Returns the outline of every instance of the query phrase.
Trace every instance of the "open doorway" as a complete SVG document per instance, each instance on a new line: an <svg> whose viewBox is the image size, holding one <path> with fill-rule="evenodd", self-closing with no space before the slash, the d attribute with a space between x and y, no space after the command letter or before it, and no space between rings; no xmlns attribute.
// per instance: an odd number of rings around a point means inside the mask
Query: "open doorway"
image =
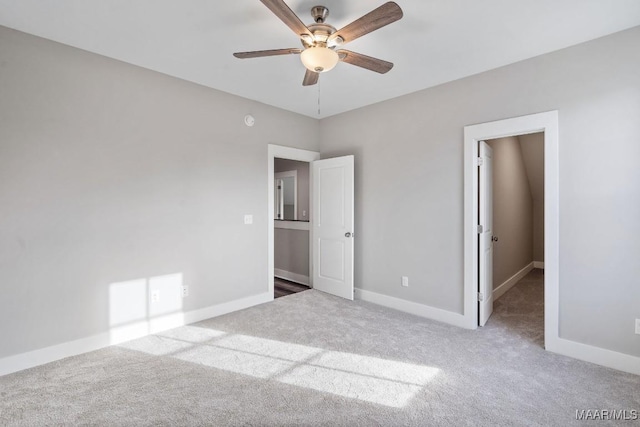
<svg viewBox="0 0 640 427"><path fill-rule="evenodd" d="M309 162L280 158L274 158L274 299L284 296L310 289L311 285L310 276L310 225L309 221L310 203L310 166Z"/></svg>
<svg viewBox="0 0 640 427"><path fill-rule="evenodd" d="M321 158L318 152L270 144L268 144L268 169L267 173L268 195L268 289L270 294L276 297L276 266L275 262L276 256L276 225L285 226L285 221L280 222L275 219L279 213L284 217L284 188L278 194L276 180L293 174L281 173L296 170L297 178L297 164L308 164ZM306 178L307 183L295 181L296 188L306 186L308 197L306 204L303 197L298 197L298 191L294 193L301 203L296 200L294 208L287 208L291 216L305 218L308 222L286 221L286 225L290 228L306 228L306 232L310 234L311 192L311 183L310 170L307 168ZM306 267L307 271L306 278L297 276L296 279L307 281L301 286L313 287L311 249L311 244L308 236L306 249L307 259ZM285 240L294 233L278 228L279 241ZM278 297L283 295L286 291L283 284L279 283ZM297 257L296 263L304 267L304 263ZM279 268L278 275L282 276L283 271L287 268ZM280 175L276 176L276 164L277 162ZM285 244L284 248L291 251L292 247ZM296 245L301 243L298 235ZM280 267L282 267L282 261L279 259ZM288 280L284 278L277 281ZM306 175L303 171L300 175Z"/></svg>
<svg viewBox="0 0 640 427"><path fill-rule="evenodd" d="M547 350L556 351L561 344L559 336L559 241L558 126L558 111L553 111L474 125L465 126L464 131L465 138L464 147L464 255L464 316L466 328L477 329L481 311L492 309L492 301L484 297L493 294L493 282L485 280L484 296L478 287L489 268L480 275L481 253L478 242L485 230L480 217L480 204L487 192L480 189L480 180L479 165L483 162L478 157L478 149L480 141L544 132L544 138L544 271L544 345ZM484 235L484 242L492 236ZM486 283L492 284L490 289Z"/></svg>
<svg viewBox="0 0 640 427"><path fill-rule="evenodd" d="M285 159L306 162L310 164L309 224L310 228L309 249L309 285L315 290L324 292L350 300L354 298L354 175L354 156L350 155L320 160L320 153L311 151L269 144L268 149L268 170L267 174L268 196L267 228L268 238L268 292L274 296L275 260L274 242L275 238L276 189L275 168L276 159ZM284 212L284 203L281 212Z"/></svg>
<svg viewBox="0 0 640 427"><path fill-rule="evenodd" d="M495 312L502 318L510 316L510 322L502 322L506 325L516 322L525 333L529 334L532 341L543 347L544 313L544 132L504 137L485 141L491 151L491 162L492 226L490 242L493 252L490 290Z"/></svg>

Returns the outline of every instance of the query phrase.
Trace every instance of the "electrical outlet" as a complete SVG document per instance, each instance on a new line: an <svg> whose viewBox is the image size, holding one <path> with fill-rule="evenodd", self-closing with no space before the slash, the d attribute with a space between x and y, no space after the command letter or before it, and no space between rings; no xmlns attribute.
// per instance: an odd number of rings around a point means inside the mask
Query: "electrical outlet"
<svg viewBox="0 0 640 427"><path fill-rule="evenodd" d="M409 285L409 280L407 276L402 276L401 281L401 285L404 287L408 287Z"/></svg>
<svg viewBox="0 0 640 427"><path fill-rule="evenodd" d="M158 302L160 299L160 294L159 290L153 290L151 293L151 302Z"/></svg>
<svg viewBox="0 0 640 427"><path fill-rule="evenodd" d="M183 285L181 288L182 292L182 297L184 298L189 296L189 289L187 285Z"/></svg>
<svg viewBox="0 0 640 427"><path fill-rule="evenodd" d="M640 319L635 319L635 333L640 335Z"/></svg>

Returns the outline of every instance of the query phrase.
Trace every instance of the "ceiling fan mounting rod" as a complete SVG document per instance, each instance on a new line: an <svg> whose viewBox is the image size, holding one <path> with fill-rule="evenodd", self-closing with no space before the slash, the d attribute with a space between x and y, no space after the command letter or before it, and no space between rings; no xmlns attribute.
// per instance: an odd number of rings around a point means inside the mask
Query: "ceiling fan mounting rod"
<svg viewBox="0 0 640 427"><path fill-rule="evenodd" d="M314 6L311 10L311 14L314 19L315 23L324 23L329 14L329 9L324 6Z"/></svg>

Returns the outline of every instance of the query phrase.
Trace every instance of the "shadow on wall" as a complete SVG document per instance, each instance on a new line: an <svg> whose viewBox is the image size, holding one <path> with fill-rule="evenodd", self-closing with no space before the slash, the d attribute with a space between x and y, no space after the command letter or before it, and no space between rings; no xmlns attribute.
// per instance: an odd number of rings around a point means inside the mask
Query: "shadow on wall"
<svg viewBox="0 0 640 427"><path fill-rule="evenodd" d="M109 285L109 308L110 344L113 345L161 331L184 324L184 314L182 310L183 273L173 274L113 283Z"/></svg>

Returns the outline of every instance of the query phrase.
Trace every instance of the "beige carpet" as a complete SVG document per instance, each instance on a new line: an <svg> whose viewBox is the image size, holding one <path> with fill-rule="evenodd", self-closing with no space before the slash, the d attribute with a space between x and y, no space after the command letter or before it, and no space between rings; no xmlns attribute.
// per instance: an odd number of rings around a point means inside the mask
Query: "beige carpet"
<svg viewBox="0 0 640 427"><path fill-rule="evenodd" d="M0 425L248 425L405 426L446 425L590 425L575 419L577 409L640 410L640 377L548 353L543 350L542 275L535 270L495 303L495 312L486 327L476 331L464 330L359 301L353 303L312 290L284 297L274 302L113 347L64 360L0 378Z"/></svg>

